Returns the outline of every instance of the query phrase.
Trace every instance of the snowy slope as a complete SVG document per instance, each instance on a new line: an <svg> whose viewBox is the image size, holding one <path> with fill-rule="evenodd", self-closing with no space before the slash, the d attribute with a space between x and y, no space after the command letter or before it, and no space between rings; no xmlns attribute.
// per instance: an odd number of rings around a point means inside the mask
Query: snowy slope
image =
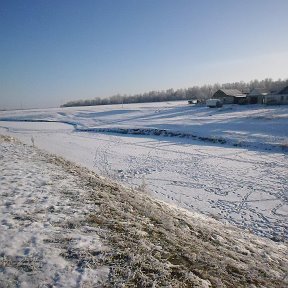
<svg viewBox="0 0 288 288"><path fill-rule="evenodd" d="M104 265L93 269L86 269L73 260L72 253L86 253L90 250L105 251L105 247L100 239L101 231L87 225L78 225L85 220L87 214L97 212L97 206L85 197L86 191L73 179L73 175L69 175L54 164L50 163L34 149L14 141L4 141L0 136L0 152L1 162L0 173L1 177L0 202L0 221L1 225L0 242L0 287L49 287L82 287L85 283L91 286L102 283L107 279L109 271L108 267Z"/></svg>
<svg viewBox="0 0 288 288"><path fill-rule="evenodd" d="M58 157L43 152L32 146L23 145L14 139L0 136L1 183L0 196L0 287L125 287L162 287L287 287L287 245L263 239L228 225L224 225L213 219L156 201L144 194L139 194L98 177L90 171Z"/></svg>

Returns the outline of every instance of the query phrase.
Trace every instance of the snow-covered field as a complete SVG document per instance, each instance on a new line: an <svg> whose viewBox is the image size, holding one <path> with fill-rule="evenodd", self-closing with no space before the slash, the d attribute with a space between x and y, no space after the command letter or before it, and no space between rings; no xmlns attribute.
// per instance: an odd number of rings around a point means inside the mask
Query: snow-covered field
<svg viewBox="0 0 288 288"><path fill-rule="evenodd" d="M1 119L36 120L45 120L65 122L73 124L80 130L97 131L97 129L104 131L116 131L124 133L167 134L172 133L192 138L211 138L210 140L215 140L226 141L237 146L261 147L268 149L278 147L287 147L287 139L288 135L287 126L287 106L274 106L252 105L247 106L231 105L227 105L218 109L210 109L205 106L199 106L187 105L187 101L181 102L168 102L135 104L115 105L84 107L60 108L36 110L14 111L0 112Z"/></svg>
<svg viewBox="0 0 288 288"><path fill-rule="evenodd" d="M257 234L280 241L288 237L287 221L288 213L288 106L225 106L220 109L212 109L202 106L190 106L183 102L170 102L168 103L153 103L89 107L1 112L0 117L0 133L12 135L31 145L33 139L36 146L66 158L106 176L120 181L126 185L137 187L158 198L184 208L201 212L250 230ZM30 120L35 122L14 122Z"/></svg>

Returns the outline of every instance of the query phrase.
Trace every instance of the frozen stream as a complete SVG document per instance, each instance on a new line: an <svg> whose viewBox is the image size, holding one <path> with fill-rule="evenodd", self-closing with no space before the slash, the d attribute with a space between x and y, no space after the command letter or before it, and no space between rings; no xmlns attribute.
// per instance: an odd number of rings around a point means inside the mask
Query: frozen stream
<svg viewBox="0 0 288 288"><path fill-rule="evenodd" d="M267 152L212 144L176 137L122 135L99 133L75 132L72 126L66 124L56 123L0 122L0 133L14 136L28 144L32 144L32 136L36 146L49 152L54 153L91 169L104 176L120 181L124 184L142 189L153 196L190 210L195 210L212 216L223 221L227 221L252 231L257 234L278 240L288 238L287 224L288 210L288 158L287 154Z"/></svg>

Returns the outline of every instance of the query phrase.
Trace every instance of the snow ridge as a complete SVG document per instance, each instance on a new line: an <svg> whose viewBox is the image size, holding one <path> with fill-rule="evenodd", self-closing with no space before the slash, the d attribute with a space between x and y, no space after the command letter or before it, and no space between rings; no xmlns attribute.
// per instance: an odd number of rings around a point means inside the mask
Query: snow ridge
<svg viewBox="0 0 288 288"><path fill-rule="evenodd" d="M108 133L128 134L135 135L149 135L169 137L178 137L207 142L215 144L224 144L231 145L235 147L251 148L255 148L263 150L273 150L274 152L278 151L282 153L288 153L288 145L277 143L258 143L250 141L240 140L242 141L237 141L230 139L226 139L222 137L210 136L212 137L206 136L199 136L189 133L185 133L178 131L171 131L171 130L151 128L152 129L144 128L75 128L75 131L80 132Z"/></svg>
<svg viewBox="0 0 288 288"><path fill-rule="evenodd" d="M7 122L15 122L48 123L58 123L70 125L73 127L75 132L102 133L128 134L133 135L148 135L168 137L176 137L189 139L193 140L202 141L215 144L225 144L236 147L249 148L256 148L262 150L272 150L273 152L288 153L288 145L285 143L262 143L256 142L250 139L242 140L235 140L223 137L217 136L202 136L190 133L183 132L164 129L150 128L130 128L108 127L110 128L102 127L86 127L79 123L71 121L58 120L32 119L27 118L22 119L10 117L6 118L0 118L0 121Z"/></svg>

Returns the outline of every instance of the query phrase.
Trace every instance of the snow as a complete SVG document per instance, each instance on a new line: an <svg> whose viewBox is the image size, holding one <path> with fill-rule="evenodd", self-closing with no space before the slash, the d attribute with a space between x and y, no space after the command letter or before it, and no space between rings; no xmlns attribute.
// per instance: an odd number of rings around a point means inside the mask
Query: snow
<svg viewBox="0 0 288 288"><path fill-rule="evenodd" d="M32 137L36 146L75 162L95 171L103 176L117 180L126 185L143 189L152 196L192 211L198 211L225 222L231 223L260 235L278 240L288 238L287 220L288 214L287 191L288 167L287 154L288 132L288 106L271 106L251 105L247 106L229 105L218 109L189 105L183 102L171 102L167 103L154 103L86 107L0 112L0 119L0 133L15 136L30 145ZM14 122L28 120L35 122ZM49 121L49 123L37 121Z"/></svg>
<svg viewBox="0 0 288 288"><path fill-rule="evenodd" d="M241 286L254 287L253 283L263 283L268 287L287 287L287 245L253 235L228 224L223 224L207 216L183 209L152 198L133 189L126 189L122 186L96 175L88 169L76 165L62 158L44 152L31 145L24 145L13 138L0 136L0 230L0 287L121 287L125 286L162 287L212 287ZM38 140L42 139L43 127L41 131ZM63 135L59 128L57 136Z"/></svg>
<svg viewBox="0 0 288 288"><path fill-rule="evenodd" d="M213 109L204 106L190 105L183 101L181 102L173 102L134 104L114 105L84 107L77 107L53 109L14 111L13 112L7 111L0 114L1 119L38 120L59 121L76 125L79 130L91 130L95 129L118 130L144 129L146 133L157 130L163 130L181 133L188 136L207 137L216 139L220 138L236 145L261 146L270 148L287 144L288 131L287 130L287 106L275 106L253 105L242 106L236 105L226 105L221 108Z"/></svg>
<svg viewBox="0 0 288 288"><path fill-rule="evenodd" d="M109 269L104 266L97 269L86 269L61 256L68 247L72 251L80 250L84 253L89 250L105 251L105 247L94 230L90 232L89 227L71 228L72 223L77 223L86 217L87 213L96 210L95 206L84 201L84 191L75 182L72 177L54 165L47 165L31 147L18 145L12 142L2 142L0 146L1 164L0 171L1 179L0 202L0 222L1 226L0 241L1 245L0 264L0 271L1 287L49 287L79 287L86 282L87 278L95 284L99 283L107 277ZM67 200L67 193L70 197Z"/></svg>

